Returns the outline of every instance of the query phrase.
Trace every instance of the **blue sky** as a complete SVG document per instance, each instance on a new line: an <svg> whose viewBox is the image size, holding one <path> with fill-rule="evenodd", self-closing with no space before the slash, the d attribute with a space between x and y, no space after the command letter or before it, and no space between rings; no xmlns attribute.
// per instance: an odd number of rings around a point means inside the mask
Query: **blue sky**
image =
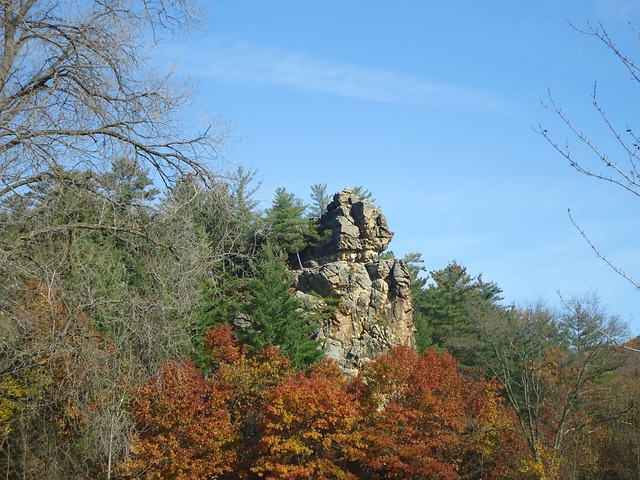
<svg viewBox="0 0 640 480"><path fill-rule="evenodd" d="M640 42L627 23L640 26L640 2L619 0L463 1L320 0L300 1L217 0L210 4L204 29L162 46L163 57L176 62L177 72L197 85L193 111L195 122L217 113L232 126L224 154L226 163L257 169L263 184L258 196L267 207L276 188L283 187L308 201L311 184L326 183L332 193L346 186L362 185L372 191L396 235L389 248L399 255L420 251L428 269L443 269L452 259L503 288L506 302L526 303L544 298L554 305L560 293L596 291L610 312L631 323L632 334L640 334L640 293L598 260L567 217L567 208L597 246L636 279L640 278L638 198L575 172L534 129L541 123L562 145L568 139L574 152L583 155L579 144L543 104L549 92L575 124L615 159L618 152L593 108L590 96L597 80L600 104L621 127L636 122L640 87L606 48L594 38L577 32L568 22L580 27L601 22L622 50L640 59Z"/></svg>

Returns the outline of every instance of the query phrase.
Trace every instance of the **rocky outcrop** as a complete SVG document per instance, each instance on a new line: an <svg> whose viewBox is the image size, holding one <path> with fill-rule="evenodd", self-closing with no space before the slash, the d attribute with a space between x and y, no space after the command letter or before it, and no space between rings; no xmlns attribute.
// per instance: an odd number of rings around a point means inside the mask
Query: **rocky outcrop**
<svg viewBox="0 0 640 480"><path fill-rule="evenodd" d="M344 371L355 375L366 362L386 352L395 344L413 345L412 305L409 272L405 263L398 260L379 260L379 256L387 246L393 236L381 211L371 202L362 200L347 189L336 195L320 220L320 230L326 232L325 241L319 246L303 251L304 268L298 272L296 286L300 295L309 296L314 292L322 297L335 299L338 306L334 314L322 327L319 335L325 347L326 356L335 359Z"/></svg>

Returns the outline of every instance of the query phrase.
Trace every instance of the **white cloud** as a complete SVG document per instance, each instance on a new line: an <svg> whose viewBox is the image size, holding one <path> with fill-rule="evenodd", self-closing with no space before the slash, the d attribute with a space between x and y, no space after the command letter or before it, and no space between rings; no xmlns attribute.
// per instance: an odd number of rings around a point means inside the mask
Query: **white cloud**
<svg viewBox="0 0 640 480"><path fill-rule="evenodd" d="M474 90L451 85L433 83L414 77L391 71L369 69L347 64L338 64L304 55L273 49L260 49L245 44L226 49L216 49L212 54L200 55L200 65L194 73L223 81L250 83L266 83L291 87L299 90L321 92L371 101L391 103L422 104L436 106L447 106L451 105L495 110L504 108L501 102L483 93ZM206 58L206 62L202 63L202 58Z"/></svg>

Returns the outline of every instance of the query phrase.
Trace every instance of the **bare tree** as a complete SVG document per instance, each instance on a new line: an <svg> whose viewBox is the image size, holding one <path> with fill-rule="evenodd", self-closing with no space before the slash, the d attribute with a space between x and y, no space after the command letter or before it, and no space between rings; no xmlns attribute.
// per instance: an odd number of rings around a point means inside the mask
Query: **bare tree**
<svg viewBox="0 0 640 480"><path fill-rule="evenodd" d="M147 62L153 41L159 42L164 34L194 24L198 11L186 0L0 0L0 333L0 401L9 388L23 388L15 399L7 435L0 437L0 471L9 478L95 478L103 464L107 478L114 462L126 453L128 423L123 399L165 358L186 351L191 341L195 311L212 261L218 256L195 219L183 217L183 207L162 210L155 207L148 174L171 188L182 178L195 176L202 185L217 184L208 161L216 157L225 131L216 125L190 136L184 134L195 129L180 122L190 92L170 75L157 73ZM56 313L27 310L35 304L60 310ZM232 211L220 194L220 212ZM114 177L131 174L128 183Z"/></svg>
<svg viewBox="0 0 640 480"><path fill-rule="evenodd" d="M549 90L548 101L542 104L557 116L573 135L586 149L586 154L581 156L571 149L568 141L563 145L553 138L549 130L540 125L537 130L569 163L572 167L582 174L609 183L626 191L635 196L640 198L640 134L628 124L622 127L609 118L603 106L599 101L597 83L594 83L591 100L594 109L619 148L616 154L609 154L603 151L594 139L582 131L558 104ZM615 43L601 24L595 26L588 22L586 30L574 27L578 32L595 38L613 53L627 71L634 82L640 83L640 66L632 59L619 50ZM635 288L640 290L640 283L605 255L590 239L586 232L577 224L569 211L570 220L597 255L601 259L618 274L631 283ZM639 31L631 27L635 35L640 35Z"/></svg>
<svg viewBox="0 0 640 480"><path fill-rule="evenodd" d="M201 159L216 155L221 131L208 129L190 138L185 138L177 116L188 100L188 92L170 76L156 74L146 61L145 54L148 50L143 41L149 27L178 27L192 16L192 7L185 1L151 0L133 3L125 0L102 0L90 2L57 0L21 0L2 2L0 9L0 54L0 176L2 180L0 198L40 181L58 167L99 171L104 168L104 160L115 157L128 157L154 168L165 181L172 182L180 175L192 173L202 176L209 174Z"/></svg>

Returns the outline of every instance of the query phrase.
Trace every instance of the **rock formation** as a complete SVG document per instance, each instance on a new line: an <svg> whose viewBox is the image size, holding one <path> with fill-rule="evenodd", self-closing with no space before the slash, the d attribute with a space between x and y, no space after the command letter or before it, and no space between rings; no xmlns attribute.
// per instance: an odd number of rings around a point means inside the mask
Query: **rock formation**
<svg viewBox="0 0 640 480"><path fill-rule="evenodd" d="M350 374L356 374L364 363L388 351L391 346L398 344L413 345L412 304L410 286L410 275L405 262L397 260L380 260L379 255L387 246L393 236L380 209L346 189L335 195L326 212L320 219L320 230L327 233L326 239L321 245L303 250L304 268L297 272L296 288L300 295L309 295L313 292L323 297L336 299L338 307L332 318L323 325L319 335L325 347L326 356L335 359L343 370Z"/></svg>

